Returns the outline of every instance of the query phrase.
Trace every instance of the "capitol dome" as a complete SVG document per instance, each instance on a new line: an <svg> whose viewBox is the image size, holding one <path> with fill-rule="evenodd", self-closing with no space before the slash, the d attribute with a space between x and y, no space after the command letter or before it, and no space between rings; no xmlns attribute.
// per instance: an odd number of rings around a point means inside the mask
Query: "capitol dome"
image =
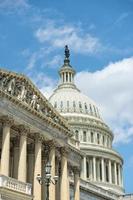
<svg viewBox="0 0 133 200"><path fill-rule="evenodd" d="M104 122L99 113L99 109L95 102L85 95L81 93L79 89L76 86L74 82L74 77L76 72L70 64L69 56L70 56L68 47L66 45L65 50L65 56L64 63L60 70L59 69L60 81L58 87L54 91L52 95L50 96L49 101L54 107L68 122L72 129L74 134L72 138L79 142L80 150L83 152L84 156L82 167L82 172L81 177L87 181L91 182L91 183L108 190L112 190L118 193L123 193L123 179L122 172L123 160L118 152L115 151L112 147L113 137L114 137L112 132L106 123Z"/></svg>
<svg viewBox="0 0 133 200"><path fill-rule="evenodd" d="M100 116L98 107L94 101L92 100L87 96L83 94L76 88L66 87L66 85L65 84L63 89L63 86L61 89L60 87L54 91L53 95L50 97L50 101L59 112L65 115L69 114L73 115L77 115L93 118L101 119Z"/></svg>
<svg viewBox="0 0 133 200"><path fill-rule="evenodd" d="M94 101L92 100L87 96L81 93L79 89L75 86L74 81L75 70L74 70L70 64L69 58L66 57L64 61L64 65L61 68L59 72L61 80L60 79L60 83L58 87L54 92L49 99L53 106L63 115L73 115L89 117L93 119L94 118L101 120L98 107Z"/></svg>

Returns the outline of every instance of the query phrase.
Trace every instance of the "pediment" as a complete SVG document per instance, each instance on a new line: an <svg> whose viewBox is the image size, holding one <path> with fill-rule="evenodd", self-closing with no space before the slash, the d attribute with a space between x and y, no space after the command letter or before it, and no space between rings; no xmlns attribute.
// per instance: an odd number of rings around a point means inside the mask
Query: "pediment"
<svg viewBox="0 0 133 200"><path fill-rule="evenodd" d="M66 121L53 107L48 101L46 98L32 82L29 78L22 74L20 74L12 72L2 69L0 69L0 94L3 95L15 103L21 106L22 106L29 111L31 111L36 115L37 115L50 123L57 128L61 130L66 134L71 137L72 133L69 126Z"/></svg>

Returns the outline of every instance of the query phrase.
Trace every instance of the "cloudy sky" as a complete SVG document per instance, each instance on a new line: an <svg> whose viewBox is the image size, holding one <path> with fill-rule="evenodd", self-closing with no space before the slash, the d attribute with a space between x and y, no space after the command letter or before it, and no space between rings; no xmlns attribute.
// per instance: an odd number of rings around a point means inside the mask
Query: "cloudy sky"
<svg viewBox="0 0 133 200"><path fill-rule="evenodd" d="M77 73L75 79L76 83L81 90L95 100L100 107L103 118L109 124L115 135L114 148L120 152L124 158L124 175L126 192L133 192L133 133L133 33L133 0L100 0L77 0L37 0L0 0L0 64L1 68L23 73L30 77L43 93L48 97L58 82L58 71L63 62L64 54L64 45L68 43L71 53L71 65L76 69Z"/></svg>

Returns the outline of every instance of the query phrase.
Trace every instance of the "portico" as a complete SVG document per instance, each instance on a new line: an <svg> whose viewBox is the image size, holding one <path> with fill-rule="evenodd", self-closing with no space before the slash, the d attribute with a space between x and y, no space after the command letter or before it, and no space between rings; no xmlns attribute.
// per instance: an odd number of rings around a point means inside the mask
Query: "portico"
<svg viewBox="0 0 133 200"><path fill-rule="evenodd" d="M82 157L78 149L76 147L75 151L68 143L68 139L72 134L70 129L66 122L55 112L49 104L34 87L31 83L22 76L18 76L9 72L4 71L2 75L4 76L6 74L10 81L11 81L14 75L14 81L19 82L19 80L25 82L25 91L26 88L36 94L36 96L39 101L33 101L31 98L32 103L28 100L25 99L23 95L21 95L21 100L14 95L14 96L7 90L0 88L0 96L1 100L0 109L1 147L1 159L0 161L1 165L0 174L0 178L3 185L5 179L7 182L5 187L12 191L18 192L18 197L21 193L20 200L23 195L25 199L31 199L34 197L35 200L41 200L45 195L45 189L38 182L36 178L38 174L43 174L44 168L47 160L49 160L52 166L52 176L56 175L57 170L59 173L59 182L58 187L50 184L50 199L55 200L68 200L70 195L69 192L68 162L72 169L78 168L80 173L80 161ZM74 179L73 180L75 191L75 199L80 198L79 187L79 177L75 171ZM15 92L16 89L13 84L13 94L17 94ZM77 159L73 162L74 157ZM43 109L42 104L45 104ZM22 89L24 89L24 83Z"/></svg>

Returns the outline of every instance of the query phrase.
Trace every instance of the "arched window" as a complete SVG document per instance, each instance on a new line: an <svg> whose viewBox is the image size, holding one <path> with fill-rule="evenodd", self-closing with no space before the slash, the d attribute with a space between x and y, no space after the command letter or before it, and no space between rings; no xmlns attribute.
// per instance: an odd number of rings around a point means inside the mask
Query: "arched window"
<svg viewBox="0 0 133 200"><path fill-rule="evenodd" d="M97 143L100 144L100 136L98 132L97 135Z"/></svg>
<svg viewBox="0 0 133 200"><path fill-rule="evenodd" d="M95 116L97 116L95 105L94 107L93 105Z"/></svg>
<svg viewBox="0 0 133 200"><path fill-rule="evenodd" d="M95 133L91 132L91 143L94 143L94 134Z"/></svg>
<svg viewBox="0 0 133 200"><path fill-rule="evenodd" d="M61 109L61 113L63 109L63 102L62 100L60 105Z"/></svg>
<svg viewBox="0 0 133 200"><path fill-rule="evenodd" d="M92 115L93 114L92 109L91 103L89 106L90 106L90 114Z"/></svg>
<svg viewBox="0 0 133 200"><path fill-rule="evenodd" d="M77 129L75 132L75 139L78 140L79 140L79 133Z"/></svg>
<svg viewBox="0 0 133 200"><path fill-rule="evenodd" d="M86 102L85 105L85 112L88 113L88 110Z"/></svg>
<svg viewBox="0 0 133 200"><path fill-rule="evenodd" d="M73 103L74 113L76 110L76 105L74 100Z"/></svg>
<svg viewBox="0 0 133 200"><path fill-rule="evenodd" d="M105 138L103 134L103 145L105 145Z"/></svg>
<svg viewBox="0 0 133 200"><path fill-rule="evenodd" d="M67 101L67 111L69 111L69 101Z"/></svg>
<svg viewBox="0 0 133 200"><path fill-rule="evenodd" d="M86 131L83 131L83 142L86 142L87 138Z"/></svg>
<svg viewBox="0 0 133 200"><path fill-rule="evenodd" d="M79 102L79 107L81 113L82 111L82 106L81 102Z"/></svg>

